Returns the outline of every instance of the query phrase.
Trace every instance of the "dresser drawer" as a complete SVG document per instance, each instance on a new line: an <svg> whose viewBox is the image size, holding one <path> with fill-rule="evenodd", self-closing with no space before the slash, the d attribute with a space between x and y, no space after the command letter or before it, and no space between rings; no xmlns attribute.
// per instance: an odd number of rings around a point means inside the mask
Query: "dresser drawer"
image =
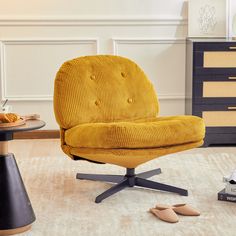
<svg viewBox="0 0 236 236"><path fill-rule="evenodd" d="M235 101L235 106L229 105L197 105L194 109L193 114L202 117L205 123L206 127L233 127L236 132L236 103Z"/></svg>
<svg viewBox="0 0 236 236"><path fill-rule="evenodd" d="M210 75L214 74L218 75L219 74L228 74L226 75L235 74L236 72L236 42L234 43L227 43L229 44L221 43L215 43L212 45L207 44L207 45L202 44L198 45L198 43L195 47L194 54L194 63L195 61L194 71L193 71L195 75L207 74Z"/></svg>
<svg viewBox="0 0 236 236"><path fill-rule="evenodd" d="M236 80L216 81L210 80L207 80L203 81L199 81L194 83L193 93L194 95L194 103L201 104L235 104L236 102Z"/></svg>
<svg viewBox="0 0 236 236"><path fill-rule="evenodd" d="M202 90L203 96L201 97L206 98L218 98L235 97L236 99L236 81L232 82L218 81L204 81L202 85L203 86Z"/></svg>
<svg viewBox="0 0 236 236"><path fill-rule="evenodd" d="M236 126L236 110L233 111L203 111L202 113L202 117L205 123L206 127L229 127ZM236 109L236 107L234 108Z"/></svg>
<svg viewBox="0 0 236 236"><path fill-rule="evenodd" d="M203 59L203 68L235 68L236 66L236 51L205 51L202 53ZM236 47L235 48L236 50Z"/></svg>

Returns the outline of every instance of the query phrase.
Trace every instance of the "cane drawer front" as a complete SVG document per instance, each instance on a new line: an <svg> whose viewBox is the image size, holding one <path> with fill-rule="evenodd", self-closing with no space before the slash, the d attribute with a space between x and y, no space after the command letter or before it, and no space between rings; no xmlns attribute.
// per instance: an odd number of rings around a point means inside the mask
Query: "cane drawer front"
<svg viewBox="0 0 236 236"><path fill-rule="evenodd" d="M204 104L228 104L235 103L236 101L236 77L232 76L215 76L211 75L213 76L202 76L195 78L194 83L193 89L194 93L194 101L195 103Z"/></svg>
<svg viewBox="0 0 236 236"><path fill-rule="evenodd" d="M196 106L193 113L198 116L202 117L204 121L207 128L221 129L221 131L227 132L227 127L228 129L229 127L228 132L232 133L232 132L236 133L236 102L235 100L235 105L207 105L200 105Z"/></svg>
<svg viewBox="0 0 236 236"><path fill-rule="evenodd" d="M195 75L204 75L221 74L225 75L226 74L230 76L233 74L235 75L236 73L236 42L227 42L229 43L222 42L219 42L215 43L195 43L194 50L195 69L194 72Z"/></svg>
<svg viewBox="0 0 236 236"><path fill-rule="evenodd" d="M209 82L205 81L203 83L203 98L218 98L235 97L236 99L236 82L224 82L216 81L218 82L213 81Z"/></svg>

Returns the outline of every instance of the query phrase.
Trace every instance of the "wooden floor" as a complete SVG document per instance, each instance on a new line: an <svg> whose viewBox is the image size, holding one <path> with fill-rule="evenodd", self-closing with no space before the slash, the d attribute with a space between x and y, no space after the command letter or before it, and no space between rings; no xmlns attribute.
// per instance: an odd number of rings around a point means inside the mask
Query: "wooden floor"
<svg viewBox="0 0 236 236"><path fill-rule="evenodd" d="M154 180L189 189L189 196L185 197L167 193L135 188L127 189L114 195L100 204L94 204L94 198L112 185L98 182L75 180L76 172L91 173L124 174L124 169L116 166L94 164L83 161L72 161L61 152L59 140L16 140L11 142L9 148L15 155L33 206L37 219L31 230L20 235L41 236L95 236L99 235L128 236L177 236L195 236L214 236L219 235L232 236L236 235L236 203L223 202L217 201L217 192L223 188L222 177L229 174L236 166L236 148L231 147L223 148L201 148L159 158L143 165L136 170L139 172L161 167L163 174L152 178ZM148 212L149 208L153 207L158 203L169 204L188 203L200 210L202 214L198 217L179 217L180 221L176 224L170 224L160 221Z"/></svg>

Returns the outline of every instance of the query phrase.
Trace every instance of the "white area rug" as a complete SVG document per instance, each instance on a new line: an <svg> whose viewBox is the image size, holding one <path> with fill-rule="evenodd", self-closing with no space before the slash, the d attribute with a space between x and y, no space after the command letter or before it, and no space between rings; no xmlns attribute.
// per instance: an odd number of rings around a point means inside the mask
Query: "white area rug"
<svg viewBox="0 0 236 236"><path fill-rule="evenodd" d="M109 235L116 236L181 236L186 235L197 236L236 235L236 203L217 201L217 192L223 189L222 177L229 174L236 166L236 148L229 147L225 148L200 148L172 155L165 156L145 164L137 168L137 173L161 167L163 173L151 179L184 188L189 189L189 196L185 197L174 194L135 188L126 189L118 193L98 204L94 203L95 197L110 187L112 184L91 181L79 180L75 178L77 172L89 173L118 174L124 174L125 170L117 166L93 164L85 161L73 161L66 157L60 149L59 140L19 140L10 142L10 149L15 155L35 212L37 219L33 225L32 230L20 235L43 236L105 236ZM190 217L180 216L179 223L171 224L160 221L147 211L158 203L169 204L188 203L200 210L202 214L198 217Z"/></svg>

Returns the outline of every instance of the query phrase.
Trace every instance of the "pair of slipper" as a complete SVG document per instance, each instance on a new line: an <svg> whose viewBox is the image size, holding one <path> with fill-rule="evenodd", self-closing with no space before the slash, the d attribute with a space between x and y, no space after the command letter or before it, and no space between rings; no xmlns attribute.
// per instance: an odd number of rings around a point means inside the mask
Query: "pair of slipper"
<svg viewBox="0 0 236 236"><path fill-rule="evenodd" d="M155 208L151 208L149 211L157 217L162 220L166 222L172 223L176 223L180 220L179 219L177 215L178 214L186 216L199 216L200 214L200 212L187 204L177 204L172 206L160 204L158 204Z"/></svg>

